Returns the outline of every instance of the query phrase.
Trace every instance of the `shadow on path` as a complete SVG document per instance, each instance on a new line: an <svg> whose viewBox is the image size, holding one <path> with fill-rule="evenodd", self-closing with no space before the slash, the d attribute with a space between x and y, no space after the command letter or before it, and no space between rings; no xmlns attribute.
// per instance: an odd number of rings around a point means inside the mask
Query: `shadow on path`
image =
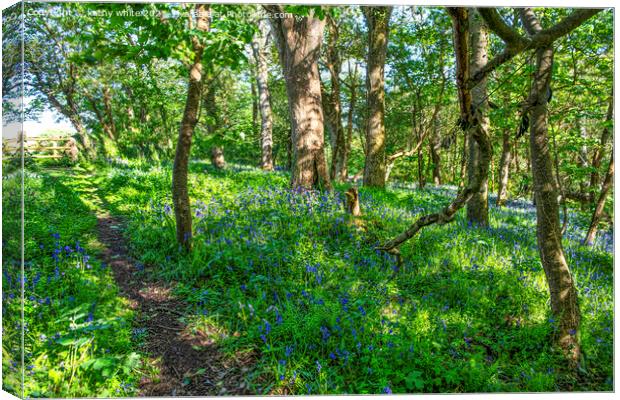
<svg viewBox="0 0 620 400"><path fill-rule="evenodd" d="M100 259L110 267L122 295L129 300L130 307L138 312L139 317L135 324L146 331L144 350L154 359L154 365L159 370L159 374L146 374L139 383L139 396L186 396L243 395L252 394L246 379L254 362L251 354L242 355L237 358L224 353L207 333L190 331L183 321L185 304L172 296L172 289L166 282L137 275L136 263L130 256L126 245L127 239L123 234L123 221L109 213L110 205L95 185L89 181L92 176L86 176L83 184L71 185L80 195L88 198L94 205L97 218L97 236L102 245Z"/></svg>

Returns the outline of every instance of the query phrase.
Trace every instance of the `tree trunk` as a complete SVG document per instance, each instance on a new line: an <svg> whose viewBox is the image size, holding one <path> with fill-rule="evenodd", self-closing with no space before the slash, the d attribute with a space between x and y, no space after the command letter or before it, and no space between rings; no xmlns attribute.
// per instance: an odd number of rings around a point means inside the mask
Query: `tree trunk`
<svg viewBox="0 0 620 400"><path fill-rule="evenodd" d="M504 205L507 199L510 166L511 160L511 135L509 130L505 129L503 133L502 154L501 154L499 170L499 178L498 191L496 203L498 207Z"/></svg>
<svg viewBox="0 0 620 400"><path fill-rule="evenodd" d="M349 105L349 109L347 115L347 132L345 144L345 150L343 158L340 181L344 182L348 180L348 161L351 150L352 143L353 129L353 119L355 107L357 99L357 85L355 81L357 74L357 65L356 63L351 84L349 87L350 91Z"/></svg>
<svg viewBox="0 0 620 400"><path fill-rule="evenodd" d="M359 200L359 193L357 187L353 187L348 189L345 193L346 199L346 208L348 213L355 217L361 216L361 212Z"/></svg>
<svg viewBox="0 0 620 400"><path fill-rule="evenodd" d="M125 111L127 115L127 124L125 128L129 133L134 134L139 130L135 127L135 121L136 117L133 105L134 99L134 94L132 89L130 85L122 84L126 94L126 104Z"/></svg>
<svg viewBox="0 0 620 400"><path fill-rule="evenodd" d="M368 28L368 46L367 77L366 81L367 89L369 118L366 127L366 155L364 173L364 185L368 186L385 187L386 158L385 149L386 136L384 123L385 111L385 81L384 74L389 28L388 28L392 7L365 7L364 12Z"/></svg>
<svg viewBox="0 0 620 400"><path fill-rule="evenodd" d="M459 135L455 133L454 137L454 141L452 144L453 148L452 161L450 164L451 166L452 184L457 184L458 179L457 175L458 169L458 139Z"/></svg>
<svg viewBox="0 0 620 400"><path fill-rule="evenodd" d="M83 149L82 149L87 155L92 156L94 152L94 150L90 140L90 138L83 124L80 116L76 113L72 112L68 117L70 121L76 130L77 132L79 141Z"/></svg>
<svg viewBox="0 0 620 400"><path fill-rule="evenodd" d="M472 56L471 61L471 69L473 76L486 65L488 59L487 55L488 41L488 32L479 15L472 9L470 9L469 18L471 37ZM488 226L488 180L484 180L478 190L467 203L467 221L473 225L484 227ZM487 114L487 81L484 77L472 90L472 98L473 106L480 117L480 128L488 133L489 127L489 122ZM482 162L479 148L477 142L470 137L469 140L469 155L467 164L468 180L471 181L480 168L479 163ZM489 168L488 164L485 168Z"/></svg>
<svg viewBox="0 0 620 400"><path fill-rule="evenodd" d="M469 136L464 134L464 139L461 154L460 166L460 170L459 177L460 177L459 186L460 188L465 186L466 182L467 162L468 158L469 140Z"/></svg>
<svg viewBox="0 0 620 400"><path fill-rule="evenodd" d="M110 88L106 85L103 89L103 99L104 109L106 116L109 128L109 137L114 140L116 140L117 132L115 121L113 117L113 113L112 109Z"/></svg>
<svg viewBox="0 0 620 400"><path fill-rule="evenodd" d="M576 122L578 127L582 143L580 147L579 152L575 153L577 159L576 162L577 165L584 170L588 169L588 151L586 143L588 134L586 125L587 121L585 117L579 117ZM579 184L579 191L585 196L589 196L588 190L589 188L587 183L585 177L580 179ZM582 204L582 210L585 210L586 206Z"/></svg>
<svg viewBox="0 0 620 400"><path fill-rule="evenodd" d="M613 150L612 152L610 162L597 204L587 233L583 244L587 246L592 246L596 237L597 228L601 218L608 193L613 183L614 169Z"/></svg>
<svg viewBox="0 0 620 400"><path fill-rule="evenodd" d="M514 147L513 153L514 155L514 163L515 175L518 175L520 172L520 163L518 149L518 142L519 141L515 140L513 145Z"/></svg>
<svg viewBox="0 0 620 400"><path fill-rule="evenodd" d="M425 187L424 160L423 155L421 150L423 146L419 145L421 146L417 146L417 163L418 185L419 190ZM421 130L422 130L421 123L418 119L419 115L419 111L418 109L420 105L418 101L418 107L414 107L412 110L412 129L416 135L416 139L421 145L423 138ZM390 164L393 165L393 163Z"/></svg>
<svg viewBox="0 0 620 400"><path fill-rule="evenodd" d="M541 260L547 279L550 291L551 309L555 319L556 340L567 356L572 367L576 367L580 354L580 347L577 339L580 320L580 314L574 281L563 253L558 198L549 145L547 121L547 105L553 66L553 48L549 46L536 48L536 70L528 103L530 108L530 149L537 217L537 239ZM522 19L528 33L532 35L543 30L531 8L522 9Z"/></svg>
<svg viewBox="0 0 620 400"><path fill-rule="evenodd" d="M439 136L438 121L439 120L435 120L431 129L433 130L430 139L430 153L432 164L432 169L433 181L434 185L442 185L441 172L441 157L439 152L441 147L441 141Z"/></svg>
<svg viewBox="0 0 620 400"><path fill-rule="evenodd" d="M103 131L106 135L110 139L114 140L114 136L112 132L111 128L108 124L106 119L102 113L96 100L89 94L85 92L84 94L91 106L92 111L94 112L97 119Z"/></svg>
<svg viewBox="0 0 620 400"><path fill-rule="evenodd" d="M292 149L292 143L293 137L292 126L289 130L287 137L286 143L287 157L286 168L288 171L292 171L293 156Z"/></svg>
<svg viewBox="0 0 620 400"><path fill-rule="evenodd" d="M261 116L261 169L269 171L274 170L272 153L273 143L272 131L273 123L273 119L271 105L271 98L268 83L268 67L267 63L269 30L268 24L266 20L261 19L258 23L260 33L256 35L252 44L254 57L255 57L257 66L257 73L256 77L258 90L259 100L258 104Z"/></svg>
<svg viewBox="0 0 620 400"><path fill-rule="evenodd" d="M278 45L278 51L285 75L292 129L292 158L291 187L296 188L319 188L332 189L328 174L324 150L324 123L318 62L325 23L326 22L312 15L300 17L284 13L285 17L272 17L271 22ZM273 15L283 13L283 7L276 5L264 5L265 9Z"/></svg>
<svg viewBox="0 0 620 400"><path fill-rule="evenodd" d="M250 82L251 86L252 106L252 125L253 133L257 134L258 130L258 114L259 112L258 97L256 85L252 79Z"/></svg>
<svg viewBox="0 0 620 400"><path fill-rule="evenodd" d="M196 36L191 39L194 52L194 60L189 72L189 80L185 108L180 126L173 169L172 184L172 192L176 223L176 230L177 242L187 250L191 250L192 222L188 189L188 166L193 133L198 120L198 113L202 91L203 75L202 55L204 47ZM195 7L196 15L196 29L204 32L209 30L208 5L198 3Z"/></svg>
<svg viewBox="0 0 620 400"><path fill-rule="evenodd" d="M328 107L325 111L326 120L333 136L332 156L330 172L330 178L333 180L343 181L346 177L343 178L343 171L345 160L346 145L344 128L342 122L342 110L340 96L340 82L341 62L337 46L339 34L338 27L332 17L327 16L328 35L326 63L325 64L330 74L330 82L331 90L329 94L323 102Z"/></svg>
<svg viewBox="0 0 620 400"><path fill-rule="evenodd" d="M215 78L213 77L205 76L201 85L201 89L204 95L204 106L206 114L206 126L208 134L213 134L217 129L219 125L216 100ZM204 85L204 81L208 81L210 83L208 85Z"/></svg>
<svg viewBox="0 0 620 400"><path fill-rule="evenodd" d="M605 147L608 141L611 136L612 130L609 125L613 123L613 87L612 89L612 93L610 97L605 122L606 124L601 135L599 146L595 149L591 164L592 170L589 186L589 192L591 201L593 202L596 190L598 190L599 180L599 174L598 170L600 167L603 156L605 152Z"/></svg>
<svg viewBox="0 0 620 400"><path fill-rule="evenodd" d="M214 167L218 169L222 169L226 166L223 149L220 147L216 146L211 149L211 162Z"/></svg>

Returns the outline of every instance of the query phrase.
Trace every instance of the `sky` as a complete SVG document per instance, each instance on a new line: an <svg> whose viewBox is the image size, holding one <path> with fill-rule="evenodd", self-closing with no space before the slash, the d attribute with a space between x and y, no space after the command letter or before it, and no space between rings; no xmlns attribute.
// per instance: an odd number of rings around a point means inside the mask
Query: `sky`
<svg viewBox="0 0 620 400"><path fill-rule="evenodd" d="M23 125L27 136L38 136L47 131L52 130L61 130L73 134L75 130L69 121L54 110L49 110L47 109L41 113L38 121L25 121ZM3 139L16 138L18 133L21 129L21 124L17 123L11 123L6 125L3 124L2 135Z"/></svg>

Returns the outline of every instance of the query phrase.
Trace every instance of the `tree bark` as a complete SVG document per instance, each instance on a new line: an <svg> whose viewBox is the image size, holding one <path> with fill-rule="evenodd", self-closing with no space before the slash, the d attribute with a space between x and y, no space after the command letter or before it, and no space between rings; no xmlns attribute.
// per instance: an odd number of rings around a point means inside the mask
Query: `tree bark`
<svg viewBox="0 0 620 400"><path fill-rule="evenodd" d="M349 109L347 115L347 131L345 145L345 152L344 152L340 180L343 182L348 180L348 164L349 156L351 151L353 131L353 119L357 98L357 85L356 81L357 73L357 63L355 69L352 75L351 84L348 86L350 91L349 105Z"/></svg>
<svg viewBox="0 0 620 400"><path fill-rule="evenodd" d="M313 15L305 16L294 16L284 13L284 17L271 17L271 23L278 45L278 50L285 77L292 129L292 158L291 187L296 188L323 188L331 190L331 183L328 175L324 149L324 124L318 63L325 22ZM265 9L272 14L283 14L283 7L276 5L263 5Z"/></svg>
<svg viewBox="0 0 620 400"><path fill-rule="evenodd" d="M109 136L112 140L116 140L117 133L116 124L113 115L111 100L111 94L109 86L104 86L102 90L103 98L104 109L109 128Z"/></svg>
<svg viewBox="0 0 620 400"><path fill-rule="evenodd" d="M588 151L587 147L586 142L588 138L588 134L586 125L587 121L585 117L579 117L576 121L577 128L579 129L579 133L582 141L579 151L575 153L576 159L576 164L585 171L588 167ZM585 177L579 180L579 190L583 195L591 196L588 192L589 187ZM581 209L585 211L585 206Z"/></svg>
<svg viewBox="0 0 620 400"><path fill-rule="evenodd" d="M222 148L218 146L214 146L211 150L211 162L214 167L218 169L223 169L226 165L225 161L224 152Z"/></svg>
<svg viewBox="0 0 620 400"><path fill-rule="evenodd" d="M442 185L441 172L441 158L440 154L441 142L439 135L438 120L433 123L432 129L432 133L430 137L430 153L432 164L432 169L433 181L434 185Z"/></svg>
<svg viewBox="0 0 620 400"><path fill-rule="evenodd" d="M498 207L505 205L506 200L507 200L509 176L511 159L511 134L509 130L505 129L502 136L502 151L499 168L499 180L496 204Z"/></svg>
<svg viewBox="0 0 620 400"><path fill-rule="evenodd" d="M348 189L345 193L346 201L346 208L348 213L355 217L361 216L361 212L359 198L359 193L357 187L353 187Z"/></svg>
<svg viewBox="0 0 620 400"><path fill-rule="evenodd" d="M103 131L106 135L110 139L114 140L114 136L110 127L108 124L106 119L102 113L97 102L90 94L85 91L84 95L90 104L91 108L95 115Z"/></svg>
<svg viewBox="0 0 620 400"><path fill-rule="evenodd" d="M468 135L464 135L463 145L462 147L460 165L460 169L459 178L460 176L459 187L461 188L466 186L466 182L467 162L468 158L469 140L470 139Z"/></svg>
<svg viewBox="0 0 620 400"><path fill-rule="evenodd" d="M203 82L201 85L201 90L203 91L204 99L204 107L207 117L206 122L207 132L211 134L215 133L219 126L218 115L216 100L216 88L215 83L216 77L210 76L203 76ZM206 81L210 82L206 85L204 84L205 80Z"/></svg>
<svg viewBox="0 0 620 400"><path fill-rule="evenodd" d="M259 100L258 102L261 118L261 169L269 171L274 170L272 153L273 143L272 129L273 125L273 118L271 106L271 98L268 83L268 66L267 64L269 29L267 21L262 19L258 22L259 32L255 37L252 44L254 57L255 57L257 68L256 78L257 82Z"/></svg>
<svg viewBox="0 0 620 400"><path fill-rule="evenodd" d="M474 75L486 65L488 57L487 52L489 38L487 28L482 22L474 9L469 9L469 19L471 38L472 55L471 62L471 70ZM488 226L488 180L484 180L479 189L467 203L467 219L470 224L482 227ZM480 122L479 127L488 134L489 126L489 120L487 114L487 80L485 78L480 80L476 86L472 88L472 98L473 106L480 117ZM479 163L482 162L478 143L470 137L468 141L469 147L469 155L467 164L468 180L472 181L480 168ZM489 168L488 164L485 168Z"/></svg>
<svg viewBox="0 0 620 400"><path fill-rule="evenodd" d="M386 163L385 145L386 137L384 121L385 115L385 80L384 76L390 17L393 7L366 7L364 13L368 28L368 44L367 77L366 81L367 89L367 99L369 116L366 127L366 155L364 173L364 186L385 187Z"/></svg>
<svg viewBox="0 0 620 400"><path fill-rule="evenodd" d="M546 275L550 293L551 309L555 319L556 340L567 356L571 366L576 367L580 354L580 346L577 338L580 320L580 315L575 284L564 255L559 214L558 193L554 176L548 136L547 116L548 93L552 77L553 63L553 48L549 45L536 48L536 69L528 102L530 109L530 149L537 217L537 240L542 264ZM521 10L522 22L531 36L543 30L531 7Z"/></svg>
<svg viewBox="0 0 620 400"><path fill-rule="evenodd" d="M326 120L333 136L332 156L330 172L330 179L342 182L346 179L346 174L343 174L343 168L346 168L345 163L346 141L344 128L342 122L342 111L340 95L340 83L341 61L337 46L339 34L338 27L332 16L327 16L328 35L326 60L325 64L330 74L330 92L322 102L328 107L324 108Z"/></svg>
<svg viewBox="0 0 620 400"><path fill-rule="evenodd" d="M592 246L596 237L597 229L598 225L603 214L603 211L607 196L610 189L613 184L614 167L613 150L608 168L598 201L594 212L591 221L589 228L584 241L584 245L588 246Z"/></svg>
<svg viewBox="0 0 620 400"><path fill-rule="evenodd" d="M251 85L252 107L252 123L253 133L257 133L258 131L258 114L259 112L258 97L256 85L251 79L250 83Z"/></svg>
<svg viewBox="0 0 620 400"><path fill-rule="evenodd" d="M198 37L192 37L192 43L194 58L189 73L189 80L185 108L180 126L173 168L172 185L172 192L176 223L176 230L177 242L187 250L191 250L192 226L192 220L189 200L188 183L188 166L193 133L198 120L198 114L202 92L203 74L202 56L205 46L200 42ZM196 15L196 29L205 32L209 30L208 5L198 3L195 7Z"/></svg>
<svg viewBox="0 0 620 400"><path fill-rule="evenodd" d="M416 136L416 140L421 144L423 140L423 136L421 124L421 110L418 109L421 107L418 96L417 106L414 106L412 110L412 129ZM424 166L424 160L423 155L421 150L423 146L419 145L421 146L417 146L417 163L418 185L418 189L423 189L426 183L425 179Z"/></svg>

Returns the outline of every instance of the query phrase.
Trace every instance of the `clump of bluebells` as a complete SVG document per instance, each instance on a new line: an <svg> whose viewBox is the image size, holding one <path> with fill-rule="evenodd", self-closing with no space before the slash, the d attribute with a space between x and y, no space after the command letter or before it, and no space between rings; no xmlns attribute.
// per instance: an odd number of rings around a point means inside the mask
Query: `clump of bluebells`
<svg viewBox="0 0 620 400"><path fill-rule="evenodd" d="M330 193L290 190L285 173L268 174L256 169L215 171L208 169L192 176L193 251L187 256L175 246L174 223L166 185L167 173L142 171L133 176L127 170L106 189L134 207L129 213L131 245L145 264L158 266L150 272L177 283L176 292L200 322L218 327L220 345L232 352L251 351L257 353L255 387L258 392L278 389L276 393L377 393L524 391L556 391L568 383L583 390L611 390L613 322L612 256L605 246L585 248L572 236L565 237L565 250L580 292L583 321L579 334L588 358L588 383L572 382L561 358L551 345L555 325L548 306L548 291L536 247L534 208L526 201L517 201L504 208L490 207L490 229L470 228L461 212L452 224L428 227L402 248L402 266L392 256L374 250L379 243L401 232L415 217L446 205L457 188L445 187L418 190L398 186L383 192L360 187L360 200L365 223L362 229L351 223L343 208L343 186ZM157 188L148 200L136 195L133 190L147 180Z"/></svg>

